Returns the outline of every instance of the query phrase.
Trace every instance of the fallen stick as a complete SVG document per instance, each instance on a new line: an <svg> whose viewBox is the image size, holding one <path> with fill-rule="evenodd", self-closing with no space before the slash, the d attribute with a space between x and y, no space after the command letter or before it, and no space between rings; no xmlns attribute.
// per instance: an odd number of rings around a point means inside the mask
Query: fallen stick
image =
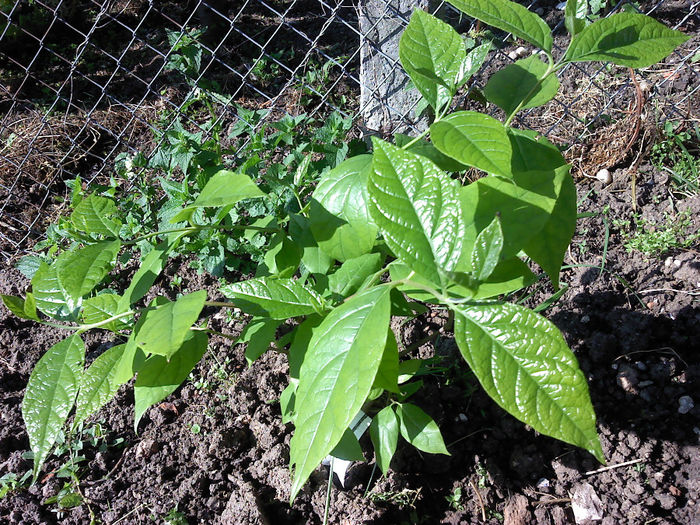
<svg viewBox="0 0 700 525"><path fill-rule="evenodd" d="M599 468L599 469L591 471L585 472L583 476L587 476L600 473L620 467L632 465L644 461L644 459L639 458L641 459L637 459L624 462Z"/></svg>

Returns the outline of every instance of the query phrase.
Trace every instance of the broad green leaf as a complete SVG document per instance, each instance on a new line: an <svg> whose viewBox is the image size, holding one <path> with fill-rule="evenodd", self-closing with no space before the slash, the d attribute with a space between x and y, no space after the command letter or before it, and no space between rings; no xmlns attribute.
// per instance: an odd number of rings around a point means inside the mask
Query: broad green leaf
<svg viewBox="0 0 700 525"><path fill-rule="evenodd" d="M409 23L401 36L399 47L399 55L401 63L417 89L437 112L450 102L459 81L466 55L464 43L460 36L450 25L417 8L413 13Z"/></svg>
<svg viewBox="0 0 700 525"><path fill-rule="evenodd" d="M286 424L293 421L294 417L294 408L296 393L296 383L290 382L283 391L279 398L281 414L282 414L282 423Z"/></svg>
<svg viewBox="0 0 700 525"><path fill-rule="evenodd" d="M352 429L347 428L338 443L329 454L335 458L347 461L364 461L364 456L359 442Z"/></svg>
<svg viewBox="0 0 700 525"><path fill-rule="evenodd" d="M369 429L370 437L374 447L376 462L379 466L384 476L386 476L389 469L391 460L396 450L399 435L398 420L392 406L387 406L377 413L373 419Z"/></svg>
<svg viewBox="0 0 700 525"><path fill-rule="evenodd" d="M169 221L175 223L189 220L196 208L203 207L219 207L233 205L245 199L261 197L265 197L267 195L260 190L250 177L241 173L237 173L227 170L221 170L212 176L193 203L184 209Z"/></svg>
<svg viewBox="0 0 700 525"><path fill-rule="evenodd" d="M516 61L492 75L484 88L483 92L488 101L500 107L508 117L518 110L530 108L546 104L555 96L559 88L559 80L555 74L548 74L548 67L536 54L527 58Z"/></svg>
<svg viewBox="0 0 700 525"><path fill-rule="evenodd" d="M410 282L399 286L398 290L404 293L414 300L429 303L438 303L437 299L435 295L425 290L425 287L429 288L435 288L435 284L418 274L415 274L407 265L394 261L389 267L392 281L398 281L410 278ZM447 283L447 291L461 295L461 287L452 283Z"/></svg>
<svg viewBox="0 0 700 525"><path fill-rule="evenodd" d="M603 61L633 68L644 68L659 62L667 56L677 47L691 38L678 31L669 28L650 17L640 14L624 12L612 15L607 18L601 19L584 28L573 38L564 58L568 62L585 61Z"/></svg>
<svg viewBox="0 0 700 525"><path fill-rule="evenodd" d="M154 355L148 358L139 372L134 387L135 430L142 416L149 407L159 402L175 391L178 387L188 376L193 368L200 360L207 349L208 339L204 332L194 332L190 331L178 349L168 359L164 356Z"/></svg>
<svg viewBox="0 0 700 525"><path fill-rule="evenodd" d="M476 47L470 50L461 66L457 84L458 87L463 86L473 75L477 73L484 63L492 46L491 42L487 42Z"/></svg>
<svg viewBox="0 0 700 525"><path fill-rule="evenodd" d="M399 362L398 347L395 335L391 329L389 329L387 335L386 343L378 370L374 381L373 388L378 388L395 393L399 392L398 386Z"/></svg>
<svg viewBox="0 0 700 525"><path fill-rule="evenodd" d="M126 344L120 344L110 348L96 358L94 362L83 372L76 403L76 411L72 427L74 429L89 416L97 411L113 398L122 383L116 381L117 373L121 362L125 355Z"/></svg>
<svg viewBox="0 0 700 525"><path fill-rule="evenodd" d="M586 17L588 9L588 4L587 0L567 0L565 8L565 25L571 36L574 36L580 32L586 25Z"/></svg>
<svg viewBox="0 0 700 525"><path fill-rule="evenodd" d="M42 312L58 319L71 319L75 317L77 310L76 306L66 295L64 291L59 284L56 273L56 264L50 266L44 262L42 262L31 280L32 288L32 292L36 303L36 307Z"/></svg>
<svg viewBox="0 0 700 525"><path fill-rule="evenodd" d="M575 184L567 169L564 175L554 209L538 235L531 238L524 246L525 253L533 259L543 269L550 279L555 289L559 288L559 277L560 269L570 243L575 231L577 214L576 203L577 198Z"/></svg>
<svg viewBox="0 0 700 525"><path fill-rule="evenodd" d="M389 286L378 286L351 298L331 312L315 330L302 364L296 398L295 432L290 443L290 463L294 468L294 478L291 493L292 501L315 468L336 446L369 394L379 366L385 346L390 316Z"/></svg>
<svg viewBox="0 0 700 525"><path fill-rule="evenodd" d="M373 166L368 185L370 200L370 213L380 229L387 245L397 257L418 273L435 283L441 282L441 273L452 270L456 266L461 250L461 235L463 224L459 201L457 183L426 158L405 151L379 139L373 138L375 152Z"/></svg>
<svg viewBox="0 0 700 525"><path fill-rule="evenodd" d="M141 368L146 360L146 354L137 346L135 338L135 334L139 327L138 322L136 327L125 344L122 358L116 366L116 370L113 379L115 383L121 385L126 383L132 379L138 372Z"/></svg>
<svg viewBox="0 0 700 525"><path fill-rule="evenodd" d="M28 381L22 405L22 415L29 438L30 446L34 454L33 474L36 479L40 469L51 450L73 406L80 385L85 353L85 347L79 335L75 334L54 345L42 356L35 366Z"/></svg>
<svg viewBox="0 0 700 525"><path fill-rule="evenodd" d="M104 321L125 311L120 308L122 297L118 295L105 293L90 298L84 301L81 316L85 324L92 324ZM115 331L129 327L128 319L123 318L111 322L107 325L103 325L104 329Z"/></svg>
<svg viewBox="0 0 700 525"><path fill-rule="evenodd" d="M487 280L479 284L474 293L473 300L479 300L486 299L513 292L521 289L534 283L537 279L526 263L515 256L498 264Z"/></svg>
<svg viewBox="0 0 700 525"><path fill-rule="evenodd" d="M419 359L408 359L410 360L402 361L399 365L399 370L398 383L402 384L414 378L423 365L423 360Z"/></svg>
<svg viewBox="0 0 700 525"><path fill-rule="evenodd" d="M548 320L524 307L508 303L471 306L463 306L455 309L455 337L461 353L488 394L503 408L511 414L540 432L588 450L600 460L605 461L595 426L595 416L591 403L585 378L559 330Z"/></svg>
<svg viewBox="0 0 700 525"><path fill-rule="evenodd" d="M411 444L420 450L429 453L450 455L445 446L439 428L433 419L420 408L415 405L408 403L402 403L396 407L396 413L399 423L399 429L402 436Z"/></svg>
<svg viewBox="0 0 700 525"><path fill-rule="evenodd" d="M480 281L485 281L493 272L499 262L504 243L503 234L499 218L496 216L491 223L478 234L471 255L472 269L474 277Z"/></svg>
<svg viewBox="0 0 700 525"><path fill-rule="evenodd" d="M551 52L552 42L551 30L548 25L536 14L525 7L509 0L447 0L452 5L469 16L477 19L487 24L512 34L517 37L527 41L548 52Z"/></svg>
<svg viewBox="0 0 700 525"><path fill-rule="evenodd" d="M402 134L395 134L395 146L406 149L411 152L427 158L437 165L441 170L449 172L455 172L467 170L468 166L462 164L442 153L432 144L425 139L421 139L406 148L403 147L413 141L412 137Z"/></svg>
<svg viewBox="0 0 700 525"><path fill-rule="evenodd" d="M18 262L16 263L15 268L21 272L26 278L31 280L39 268L43 260L40 257L32 255L27 255L20 258Z"/></svg>
<svg viewBox="0 0 700 525"><path fill-rule="evenodd" d="M512 128L508 128L507 131L510 141L512 149L511 167L512 173L517 173L529 171L553 171L567 164L559 149L545 138L541 136L535 131Z"/></svg>
<svg viewBox="0 0 700 525"><path fill-rule="evenodd" d="M130 305L142 298L146 294L157 278L162 270L168 258L168 254L181 236L172 239L168 239L160 243L146 255L139 268L133 277L129 286L122 296L120 306L120 310L127 310Z"/></svg>
<svg viewBox="0 0 700 525"><path fill-rule="evenodd" d="M112 241L103 241L63 253L57 259L55 263L57 280L60 287L68 301L68 308L77 307L83 297L92 291L94 287L104 279L111 269L119 251L120 243L117 239Z"/></svg>
<svg viewBox="0 0 700 525"><path fill-rule="evenodd" d="M270 240L270 246L263 259L263 264L259 265L256 273L256 277L263 277L273 275L280 278L287 278L292 276L298 268L303 254L302 247L291 239L283 232L279 232Z"/></svg>
<svg viewBox="0 0 700 525"><path fill-rule="evenodd" d="M312 234L309 219L302 215L296 214L289 214L290 219L289 226L289 235L293 243L298 247L302 248L301 261L310 273L318 273L325 274L330 268L333 261L330 256L319 247ZM309 159L310 157L304 157Z"/></svg>
<svg viewBox="0 0 700 525"><path fill-rule="evenodd" d="M164 356L169 359L182 345L192 326L197 320L207 298L207 290L201 290L181 297L174 302L169 301L164 304L146 312L144 321L135 332L135 340L137 344L144 352Z"/></svg>
<svg viewBox="0 0 700 525"><path fill-rule="evenodd" d="M2 301L9 310L16 316L23 319L38 321L39 319L36 313L36 306L32 311L31 304L31 299L29 306L25 300L19 297L1 294Z"/></svg>
<svg viewBox="0 0 700 525"><path fill-rule="evenodd" d="M246 344L245 356L248 366L249 366L266 351L274 340L277 327L281 324L281 320L274 320L267 318L257 318L250 321L246 326L237 342Z"/></svg>
<svg viewBox="0 0 700 525"><path fill-rule="evenodd" d="M460 194L465 222L463 245L465 249L458 270L467 272L471 271L471 251L478 233L488 226L495 215L499 214L504 239L501 260L512 258L522 250L529 240L538 234L550 218L563 183L568 174L568 166L565 165L551 172L525 172L514 174L513 178L487 177L478 180L462 189Z"/></svg>
<svg viewBox="0 0 700 525"><path fill-rule="evenodd" d="M289 369L289 376L291 381L296 384L298 382L301 365L303 364L309 344L314 332L324 319L317 315L313 315L308 317L295 329L294 338L290 345L288 353Z"/></svg>
<svg viewBox="0 0 700 525"><path fill-rule="evenodd" d="M355 293L368 277L379 271L382 265L384 257L378 253L369 253L346 261L332 274L328 276L328 283L330 291L341 297L347 297Z"/></svg>
<svg viewBox="0 0 700 525"><path fill-rule="evenodd" d="M231 300L238 307L248 314L275 319L284 319L316 313L321 313L324 309L323 301L320 296L297 280L288 279L258 278L225 285L220 290L223 295Z"/></svg>
<svg viewBox="0 0 700 525"><path fill-rule="evenodd" d="M320 248L333 258L342 262L370 252L376 240L377 228L370 216L367 205L367 180L371 167L372 155L361 155L348 159L332 170L321 180L313 194L309 212L311 231Z"/></svg>
<svg viewBox="0 0 700 525"><path fill-rule="evenodd" d="M117 211L115 202L111 199L93 194L82 200L75 208L70 217L70 220L76 230L91 234L102 235L106 237L117 237L122 224L120 220L115 217Z"/></svg>
<svg viewBox="0 0 700 525"><path fill-rule="evenodd" d="M432 124L430 128L431 139L436 148L446 155L465 165L474 167L490 173L506 176L511 176L511 146L504 125L496 119L481 113L470 111L460 111L451 114L439 121Z"/></svg>

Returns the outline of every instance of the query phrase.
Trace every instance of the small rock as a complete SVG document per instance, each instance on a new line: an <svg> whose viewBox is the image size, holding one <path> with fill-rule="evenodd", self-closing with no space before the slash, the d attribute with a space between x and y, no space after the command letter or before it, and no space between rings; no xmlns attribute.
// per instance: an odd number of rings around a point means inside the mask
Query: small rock
<svg viewBox="0 0 700 525"><path fill-rule="evenodd" d="M680 260L676 259L673 262L673 266L677 268L680 268L682 264L682 262Z"/></svg>
<svg viewBox="0 0 700 525"><path fill-rule="evenodd" d="M638 361L636 362L635 363L636 368L641 371L645 371L647 370L647 366L644 362Z"/></svg>
<svg viewBox="0 0 700 525"><path fill-rule="evenodd" d="M664 266L667 268L669 268L671 265L673 261L673 258L671 257L667 257L664 262Z"/></svg>
<svg viewBox="0 0 700 525"><path fill-rule="evenodd" d="M528 510L528 498L521 494L518 494L509 499L504 510L504 525L525 525L531 522L531 516Z"/></svg>
<svg viewBox="0 0 700 525"><path fill-rule="evenodd" d="M596 179L600 181L604 184L607 185L611 183L613 179L612 175L608 169L602 168L604 169L599 170L595 176Z"/></svg>
<svg viewBox="0 0 700 525"><path fill-rule="evenodd" d="M650 380L646 380L644 381L640 381L638 385L641 388L645 388L654 384L654 382Z"/></svg>
<svg viewBox="0 0 700 525"><path fill-rule="evenodd" d="M158 451L159 447L158 443L154 439L150 438L145 438L137 444L135 451L136 457L146 459L148 458Z"/></svg>
<svg viewBox="0 0 700 525"><path fill-rule="evenodd" d="M541 491L548 491L550 487L550 481L546 478L542 478L536 483L536 488Z"/></svg>
<svg viewBox="0 0 700 525"><path fill-rule="evenodd" d="M637 371L633 368L625 364L620 367L617 376L617 383L625 392L630 393L638 393L636 387L639 383Z"/></svg>
<svg viewBox="0 0 700 525"><path fill-rule="evenodd" d="M679 489L673 485L669 486L669 493L675 497L677 497L681 496L682 493L680 489Z"/></svg>
<svg viewBox="0 0 700 525"><path fill-rule="evenodd" d="M586 323L590 322L590 316L586 314L581 317L581 323L585 324Z"/></svg>
<svg viewBox="0 0 700 525"><path fill-rule="evenodd" d="M588 483L583 483L576 485L573 489L571 499L571 506L574 514L575 522L579 524L585 523L591 521L600 521L603 517L602 503L592 486Z"/></svg>
<svg viewBox="0 0 700 525"><path fill-rule="evenodd" d="M468 417L463 413L460 413L458 416L459 421L463 422L467 422L468 421Z"/></svg>
<svg viewBox="0 0 700 525"><path fill-rule="evenodd" d="M686 414L691 411L694 407L694 403L693 399L689 396L685 395L685 396L680 397L678 401L679 403L678 413L682 414Z"/></svg>

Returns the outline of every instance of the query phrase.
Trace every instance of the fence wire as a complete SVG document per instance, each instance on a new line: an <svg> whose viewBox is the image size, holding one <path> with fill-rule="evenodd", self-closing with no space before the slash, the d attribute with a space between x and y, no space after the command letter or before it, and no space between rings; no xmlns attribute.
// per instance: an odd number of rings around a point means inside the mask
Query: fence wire
<svg viewBox="0 0 700 525"><path fill-rule="evenodd" d="M0 252L7 261L31 248L45 226L61 212L68 181L80 177L86 184L111 174L119 153L153 155L167 130L179 124L208 133L211 128L191 106L193 100L207 100L224 130L247 118L240 108L265 111L264 120L247 123L252 127L282 116L303 114L323 120L333 111L354 120L358 134L418 131L426 122L415 114L418 101L398 63L396 40L415 6L425 8L449 22L473 39L488 38L495 44L482 74L476 77L457 102L461 107L483 109L475 95L484 85L490 71L531 53L508 35L487 31L460 15L445 2L426 0L211 0L207 1L127 0L0 0ZM663 63L632 75L625 69L596 64L574 64L560 72L561 92L543 108L533 108L520 117L518 126L533 128L571 151L570 158L583 174L597 164L613 161L601 156L630 140L630 125L620 125L632 113L637 93L643 89L646 112L654 112L654 121L698 118L699 3L661 2L610 5L600 15L608 15L623 9L638 9L695 36ZM566 44L562 6L548 0L525 5L541 14L555 31L555 52L561 53Z"/></svg>

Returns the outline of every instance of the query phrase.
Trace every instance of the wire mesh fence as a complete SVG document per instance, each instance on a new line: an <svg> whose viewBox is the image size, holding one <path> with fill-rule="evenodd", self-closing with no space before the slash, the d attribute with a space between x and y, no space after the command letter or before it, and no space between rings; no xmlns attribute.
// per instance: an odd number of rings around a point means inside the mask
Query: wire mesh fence
<svg viewBox="0 0 700 525"><path fill-rule="evenodd" d="M322 121L333 114L354 120L354 134L407 132L420 129L427 121L417 114L418 97L398 64L398 38L414 7L426 8L459 28L470 46L488 39L494 45L486 65L457 100L460 107L484 109L477 94L492 70L535 51L521 46L510 36L483 28L462 17L445 2L422 0L216 0L183 2L163 0L0 0L0 252L7 261L30 248L48 222L59 213L70 181L79 176L85 184L112 175L116 159L140 154L151 158L173 128L198 130L201 141L212 132L212 120L223 130L242 126L258 127L283 115L304 115ZM639 123L642 110L647 121L698 118L699 78L698 3L666 1L638 4L597 2L592 16L604 16L623 9L637 9L696 36L662 64L636 73L595 63L571 65L560 73L561 92L554 100L523 115L517 125L534 129L569 150L569 158L581 173L619 161L648 129ZM566 44L562 6L548 0L529 4L555 29L555 49L561 53Z"/></svg>

